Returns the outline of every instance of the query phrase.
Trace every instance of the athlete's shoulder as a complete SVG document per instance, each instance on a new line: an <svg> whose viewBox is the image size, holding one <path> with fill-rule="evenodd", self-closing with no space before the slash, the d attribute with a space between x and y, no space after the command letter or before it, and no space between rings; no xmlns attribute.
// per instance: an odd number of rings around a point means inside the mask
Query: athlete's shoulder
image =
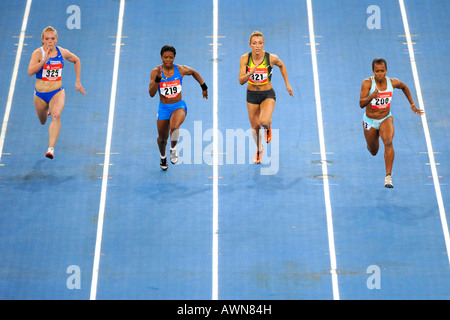
<svg viewBox="0 0 450 320"><path fill-rule="evenodd" d="M403 82L396 78L391 78L387 77L390 81L393 88L402 88L406 85Z"/></svg>
<svg viewBox="0 0 450 320"><path fill-rule="evenodd" d="M243 54L240 59L242 60L240 61L245 60L249 59L250 55L251 57L251 52L247 52Z"/></svg>
<svg viewBox="0 0 450 320"><path fill-rule="evenodd" d="M372 78L374 77L367 77L369 78L365 78L362 82L362 86L363 88L367 88L370 89L372 85Z"/></svg>

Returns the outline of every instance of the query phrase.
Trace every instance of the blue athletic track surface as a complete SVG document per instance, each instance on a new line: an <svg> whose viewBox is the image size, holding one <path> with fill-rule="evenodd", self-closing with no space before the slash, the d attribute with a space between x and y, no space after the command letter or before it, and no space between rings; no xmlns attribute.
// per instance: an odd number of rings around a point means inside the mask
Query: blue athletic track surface
<svg viewBox="0 0 450 320"><path fill-rule="evenodd" d="M185 1L103 0L93 1L21 0L0 2L0 26L2 70L0 81L0 120L2 127L0 170L0 300L335 300L450 300L450 269L448 229L450 202L449 184L450 168L450 110L446 105L449 100L450 2L445 0L404 0L406 16L402 15L401 1L381 0L310 1L312 11L308 14L308 0ZM65 61L63 80L66 98L54 160L46 159L49 121L41 126L32 103L35 78L26 74L32 51L41 46L41 32L49 24L58 30L58 45L73 52L81 59L81 82L87 94L76 92L74 64ZM264 34L266 52L277 54L286 66L295 97L288 96L279 68L274 66L272 82L277 98L272 120L273 140L265 146L263 164L253 164L255 145L251 136L246 104L246 86L238 83L239 59L248 50L249 35L257 29ZM156 124L158 97L149 98L148 89L151 70L161 63L160 48L169 43L177 49L175 64L188 65L198 71L208 86L209 99L202 99L201 88L191 75L183 79L183 97L189 109L180 131L179 162L164 172L160 169ZM387 59L389 77L401 79L409 88L416 105L425 109L425 117L414 114L401 90L395 90L391 109L395 122L393 189L384 188L384 146L374 158L367 150L362 127L363 110L358 106L362 80L372 75L371 61L378 56ZM26 16L27 1L32 3Z"/></svg>

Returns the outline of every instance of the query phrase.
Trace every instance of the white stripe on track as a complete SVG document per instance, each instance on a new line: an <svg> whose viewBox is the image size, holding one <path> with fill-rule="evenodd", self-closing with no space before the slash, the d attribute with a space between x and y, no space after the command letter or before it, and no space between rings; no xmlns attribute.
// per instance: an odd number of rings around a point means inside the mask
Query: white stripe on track
<svg viewBox="0 0 450 320"><path fill-rule="evenodd" d="M316 107L318 127L319 133L320 149L322 168L326 214L328 238L330 261L331 267L330 271L332 278L332 287L334 300L339 300L339 293L337 271L337 266L335 249L333 225L328 176L326 160L326 154L323 127L322 113L320 91L316 51L314 30L312 4L311 0L307 0L308 23L309 27L309 32L314 80Z"/></svg>
<svg viewBox="0 0 450 320"><path fill-rule="evenodd" d="M26 4L18 45L17 50L13 71L11 79L8 97L3 121L0 136L0 163L1 161L6 135L7 127L12 106L12 104L18 72L19 67L22 53L25 35L29 14L32 2L32 0L28 0Z"/></svg>
<svg viewBox="0 0 450 320"><path fill-rule="evenodd" d="M218 300L218 286L219 282L218 275L218 265L219 231L218 218L219 214L218 205L219 198L218 197L218 157L219 153L218 146L218 0L213 0L213 216L212 235L213 239L212 250L212 300Z"/></svg>
<svg viewBox="0 0 450 320"><path fill-rule="evenodd" d="M105 211L106 197L108 178L110 159L112 135L114 119L115 105L117 85L118 74L122 33L123 20L125 5L125 0L121 0L120 5L117 30L113 74L111 90L109 114L107 133L107 137L105 149L105 156L104 160L101 193L98 218L97 232L94 257L90 296L91 300L96 300L101 249L104 215Z"/></svg>
<svg viewBox="0 0 450 320"><path fill-rule="evenodd" d="M447 255L450 265L450 239L448 226L446 216L437 170L430 135L426 118L426 113L421 118L427 146L430 166L432 173L433 180L440 216L447 251ZM419 105L419 109L425 110L421 89L417 68L413 47L404 1L400 0L399 1L401 12L407 43L411 65Z"/></svg>

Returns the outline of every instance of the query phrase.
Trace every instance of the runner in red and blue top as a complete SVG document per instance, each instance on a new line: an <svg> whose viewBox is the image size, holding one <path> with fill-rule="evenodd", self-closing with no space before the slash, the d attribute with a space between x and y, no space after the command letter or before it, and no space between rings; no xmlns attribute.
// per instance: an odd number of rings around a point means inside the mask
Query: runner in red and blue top
<svg viewBox="0 0 450 320"><path fill-rule="evenodd" d="M163 171L168 169L166 154L167 141L170 135L171 140L170 153L170 158L172 165L178 162L178 154L176 148L179 135L179 128L186 118L187 112L187 107L185 102L182 98L182 80L185 75L191 75L200 84L202 92L203 98L208 98L207 87L199 73L195 70L187 66L179 65L174 64L176 53L175 47L168 45L164 45L161 50L162 65L159 65L151 71L149 89L149 96L153 98L158 91L160 100L157 116L157 124L158 136L157 141L160 153L160 166Z"/></svg>
<svg viewBox="0 0 450 320"><path fill-rule="evenodd" d="M378 58L373 60L372 65L374 76L368 78L363 81L360 95L360 108L366 108L363 118L364 137L367 143L367 148L371 154L375 156L378 152L379 148L379 136L382 140L385 148L384 154L386 171L385 182L385 188L393 188L392 177L392 170L395 154L392 141L394 136L394 126L393 117L390 110L394 88L401 89L411 106L412 111L417 114L422 115L424 112L416 107L407 86L401 81L397 79L387 77L387 64L384 58Z"/></svg>
<svg viewBox="0 0 450 320"><path fill-rule="evenodd" d="M38 118L41 124L44 125L51 114L52 121L49 127L49 145L46 155L47 158L53 159L54 155L54 147L61 128L61 113L64 107L65 101L65 92L62 83L62 72L64 65L64 60L66 59L74 64L76 76L75 89L85 95L85 90L81 84L80 78L81 68L81 63L79 58L68 50L60 47L56 46L58 39L57 32L53 27L49 26L44 29L41 36L42 43L42 47L35 50L32 54L28 69L29 76L36 75L34 103Z"/></svg>

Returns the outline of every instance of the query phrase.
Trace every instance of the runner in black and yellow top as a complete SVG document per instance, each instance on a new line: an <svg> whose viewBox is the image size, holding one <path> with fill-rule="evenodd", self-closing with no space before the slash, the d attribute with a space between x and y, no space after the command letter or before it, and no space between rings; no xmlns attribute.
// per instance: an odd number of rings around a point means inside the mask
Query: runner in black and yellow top
<svg viewBox="0 0 450 320"><path fill-rule="evenodd" d="M248 82L247 89L247 105L249 118L252 128L252 132L257 148L257 152L253 163L260 163L263 153L263 147L261 143L260 132L261 125L265 130L265 137L268 144L271 140L271 128L272 116L275 105L276 96L271 83L272 70L274 65L278 66L285 82L286 88L289 94L293 97L293 92L288 80L287 70L284 64L277 55L268 53L264 51L264 41L263 34L258 31L254 31L250 36L249 44L252 51L241 56L240 62L239 83L242 85Z"/></svg>

